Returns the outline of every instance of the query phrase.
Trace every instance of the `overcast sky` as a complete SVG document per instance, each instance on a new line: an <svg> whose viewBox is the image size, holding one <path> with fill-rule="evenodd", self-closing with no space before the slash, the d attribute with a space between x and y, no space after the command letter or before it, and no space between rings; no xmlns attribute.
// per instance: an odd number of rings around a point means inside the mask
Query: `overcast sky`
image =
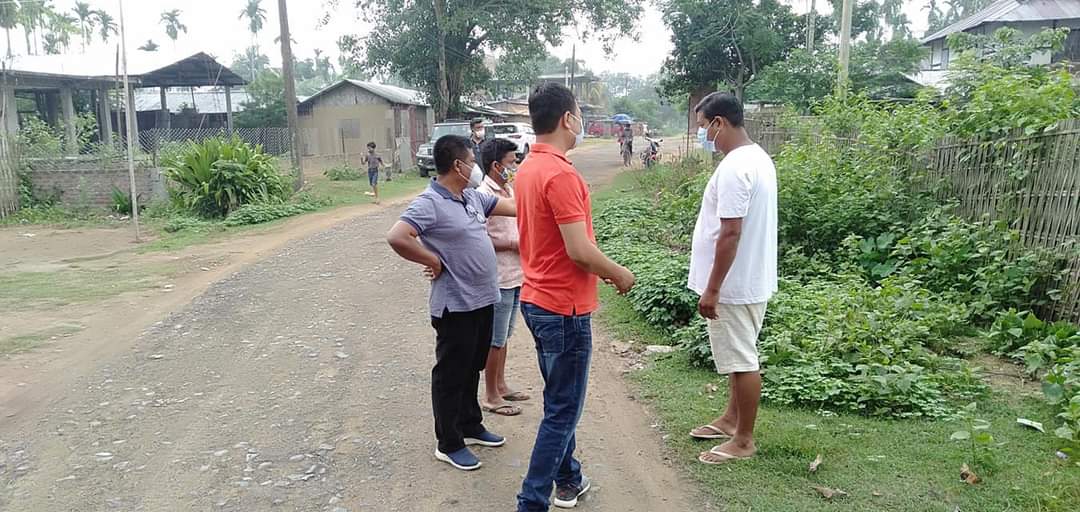
<svg viewBox="0 0 1080 512"><path fill-rule="evenodd" d="M246 20L237 19L247 0L126 0L124 4L129 52L151 38L164 49L172 49L174 43L166 36L160 17L164 10L181 9L181 20L188 28L187 34L181 34L175 46L177 52L190 53L205 51L231 64L233 53L241 52L252 43ZM325 0L290 0L289 5L290 25L295 43L293 49L298 58L311 57L317 48L330 55L335 64L338 54L336 40L342 34L362 35L371 30L371 26L354 6L354 0L340 0L335 8ZM626 40L617 44L614 55L607 55L596 41L577 41L577 54L594 71L626 72L638 75L647 75L657 71L671 48L669 33L651 0L647 0L646 10L639 24L639 41ZM263 0L263 7L267 12L267 20L257 42L275 65L280 63L280 52L274 41L279 32L276 0ZM907 0L905 10L912 22L913 33L920 36L926 28L925 0ZM564 44L551 52L564 59L570 56L577 31L570 27ZM86 0L95 9L104 9L119 19L118 0ZM16 53L24 50L24 38L20 28L11 34ZM800 13L809 10L809 0L783 0ZM75 0L53 0L52 4L61 10L69 10L74 6ZM831 10L827 0L816 0L818 12L827 15ZM104 46L95 35L92 49L105 50ZM321 27L320 20L328 13L329 24ZM73 37L72 51L78 52L80 47ZM118 43L118 37L109 47Z"/></svg>

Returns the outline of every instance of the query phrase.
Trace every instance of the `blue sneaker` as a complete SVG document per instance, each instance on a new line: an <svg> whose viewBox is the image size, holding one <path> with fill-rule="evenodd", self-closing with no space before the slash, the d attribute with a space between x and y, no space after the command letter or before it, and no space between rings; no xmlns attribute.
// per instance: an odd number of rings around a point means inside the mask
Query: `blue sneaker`
<svg viewBox="0 0 1080 512"><path fill-rule="evenodd" d="M471 471L479 468L482 464L472 452L466 446L462 449L446 454L436 449L435 454L435 459L448 463L459 470Z"/></svg>
<svg viewBox="0 0 1080 512"><path fill-rule="evenodd" d="M475 436L467 436L463 439L466 445L478 445L490 447L498 447L505 444L505 438L489 431L485 431Z"/></svg>

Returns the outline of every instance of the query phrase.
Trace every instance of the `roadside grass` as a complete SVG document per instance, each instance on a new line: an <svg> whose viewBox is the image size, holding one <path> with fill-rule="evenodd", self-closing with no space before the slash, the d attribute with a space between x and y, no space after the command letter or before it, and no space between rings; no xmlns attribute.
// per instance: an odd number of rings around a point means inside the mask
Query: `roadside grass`
<svg viewBox="0 0 1080 512"><path fill-rule="evenodd" d="M144 268L74 269L44 272L0 272L0 309L10 311L46 308L97 301L126 292L150 288L159 277L170 272L168 268L163 267L159 269Z"/></svg>
<svg viewBox="0 0 1080 512"><path fill-rule="evenodd" d="M139 252L171 251L194 245L210 243L239 234L248 234L269 231L294 217L288 217L253 225L225 226L222 221L208 221L202 224L171 233L163 231L167 218L151 219L146 223L156 239L139 247ZM321 175L308 177L303 192L314 198L327 201L329 205L315 211L325 211L340 207L374 203L374 198L363 193L370 190L366 179L350 181L332 181ZM427 185L429 179L420 177L415 172L411 171L397 176L390 182L380 181L380 200L384 202L417 193Z"/></svg>
<svg viewBox="0 0 1080 512"><path fill-rule="evenodd" d="M1080 511L1080 467L1056 458L1054 436L1019 426L1016 418L1029 418L1051 426L1053 412L1036 390L1002 389L980 402L978 416L991 422L990 431L999 445L992 450L994 460L988 471L975 466L983 482L971 486L959 478L961 463L971 463L969 444L950 440L951 433L965 427L956 421L878 419L849 414L819 413L813 408L762 406L756 426L758 457L722 466L706 466L695 461L698 454L713 445L708 442L692 440L686 432L717 417L726 403L726 379L708 370L692 367L682 351L656 357L645 369L629 376L659 417L668 445L684 468L726 510L805 511L831 510L944 511ZM619 340L636 344L670 344L669 340L639 319L627 300L603 286L599 323ZM841 489L850 495L826 501L812 486ZM807 467L819 453L824 461L814 474Z"/></svg>
<svg viewBox="0 0 1080 512"><path fill-rule="evenodd" d="M320 174L315 176L308 176L305 190L310 192L313 196L330 200L332 205L337 206L364 204L370 204L374 203L374 198L364 194L371 190L366 177L360 180L332 181L324 175ZM392 181L386 181L384 175L380 176L379 186L380 192L380 200L385 201L420 192L427 185L429 178L420 177L417 171L413 169L400 174L395 174Z"/></svg>
<svg viewBox="0 0 1080 512"><path fill-rule="evenodd" d="M116 215L104 209L86 208L66 208L58 206L35 206L18 210L7 216L0 219L0 228L30 225L69 229L89 227L106 227L122 225L127 222Z"/></svg>
<svg viewBox="0 0 1080 512"><path fill-rule="evenodd" d="M25 352L31 350L56 338L67 335L73 334L81 330L82 326L75 324L61 324L50 328L30 334L16 336L5 338L0 338L0 356L15 354Z"/></svg>

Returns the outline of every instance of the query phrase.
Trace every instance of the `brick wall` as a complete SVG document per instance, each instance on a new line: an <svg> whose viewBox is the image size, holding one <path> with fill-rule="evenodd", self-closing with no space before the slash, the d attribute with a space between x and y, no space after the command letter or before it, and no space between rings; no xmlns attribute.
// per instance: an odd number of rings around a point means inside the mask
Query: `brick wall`
<svg viewBox="0 0 1080 512"><path fill-rule="evenodd" d="M46 195L58 194L62 205L78 208L100 208L109 209L113 207L112 194L114 187L127 193L130 189L130 180L126 164L118 162L103 165L100 161L67 161L41 162L31 166L27 171L37 193ZM158 169L148 165L137 163L135 169L137 193L141 204L147 204L157 199L165 198L164 178Z"/></svg>

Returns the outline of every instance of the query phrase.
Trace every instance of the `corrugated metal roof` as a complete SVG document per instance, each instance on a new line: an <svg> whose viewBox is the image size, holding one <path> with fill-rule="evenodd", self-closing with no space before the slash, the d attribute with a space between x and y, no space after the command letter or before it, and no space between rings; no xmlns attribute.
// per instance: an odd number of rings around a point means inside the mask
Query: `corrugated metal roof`
<svg viewBox="0 0 1080 512"><path fill-rule="evenodd" d="M72 53L57 55L19 55L2 59L8 70L49 75L66 76L77 78L111 78L117 76L117 52L98 52ZM130 76L137 78L168 67L185 60L203 56L212 60L212 57L201 52L193 54L172 54L162 51L153 52L136 51L127 53L127 69Z"/></svg>
<svg viewBox="0 0 1080 512"><path fill-rule="evenodd" d="M423 94L416 90L408 89L387 85L350 79L344 79L320 90L314 94L300 102L301 105L305 105L314 101L323 95L345 84L350 84L382 98L392 103L427 107L430 105L423 99Z"/></svg>
<svg viewBox="0 0 1080 512"><path fill-rule="evenodd" d="M206 88L193 91L187 90L170 90L166 92L166 103L171 113L179 113L184 106L189 107L193 105L198 113L209 114L220 114L226 112L226 103L224 90ZM137 112L160 111L160 93L158 89L135 89L135 103ZM238 112L244 110L242 104L250 99L244 90L232 90L231 95L231 104L233 112Z"/></svg>
<svg viewBox="0 0 1080 512"><path fill-rule="evenodd" d="M997 22L1044 21L1080 18L1080 1L1074 0L998 0L980 11L966 18L960 20L920 40L924 44L944 38L954 33L961 32L974 28L986 23Z"/></svg>

